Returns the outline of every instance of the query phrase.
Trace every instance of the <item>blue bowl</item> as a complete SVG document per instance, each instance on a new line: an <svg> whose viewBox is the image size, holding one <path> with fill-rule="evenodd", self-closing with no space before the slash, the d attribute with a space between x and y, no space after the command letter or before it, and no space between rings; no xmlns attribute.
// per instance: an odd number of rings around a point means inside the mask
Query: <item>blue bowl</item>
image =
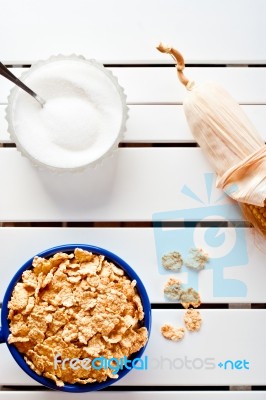
<svg viewBox="0 0 266 400"><path fill-rule="evenodd" d="M101 390L115 383L129 373L130 369L124 368L118 372L118 378L116 379L109 378L105 381L100 383L76 384L69 384L67 383L62 387L57 386L54 381L39 375L30 368L25 361L22 354L17 349L14 344L8 344L7 340L10 333L8 317L8 303L11 297L14 287L21 279L22 273L26 270L32 268L33 256L17 271L9 284L4 297L2 306L0 336L0 343L6 343L13 357L17 363L28 375L41 384L49 388L60 391L77 393ZM71 253L78 247L93 253L104 255L107 260L111 261L116 265L125 271L126 275L132 280L136 280L136 287L142 302L144 313L144 318L143 325L148 329L148 335L150 334L151 324L151 308L149 299L145 288L142 282L136 273L126 262L116 255L109 251L95 246L84 244L68 244L54 247L37 254L37 256L45 258L53 256L55 253L62 252ZM146 347L147 343L137 352L131 355L130 359L141 357Z"/></svg>

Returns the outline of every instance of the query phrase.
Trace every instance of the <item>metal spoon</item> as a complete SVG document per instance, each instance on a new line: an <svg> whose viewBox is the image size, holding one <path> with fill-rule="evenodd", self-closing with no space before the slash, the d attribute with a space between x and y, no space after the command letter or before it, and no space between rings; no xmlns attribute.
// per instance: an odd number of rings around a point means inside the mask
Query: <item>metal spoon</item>
<svg viewBox="0 0 266 400"><path fill-rule="evenodd" d="M46 101L33 91L20 80L14 75L10 72L8 68L6 68L0 61L0 74L14 83L29 94L35 98L40 104L43 107L45 103L45 102Z"/></svg>

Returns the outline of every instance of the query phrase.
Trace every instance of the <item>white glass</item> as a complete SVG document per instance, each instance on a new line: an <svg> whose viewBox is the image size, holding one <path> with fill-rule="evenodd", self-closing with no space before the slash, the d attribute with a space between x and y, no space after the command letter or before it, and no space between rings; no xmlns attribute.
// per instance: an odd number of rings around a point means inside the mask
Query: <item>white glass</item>
<svg viewBox="0 0 266 400"><path fill-rule="evenodd" d="M11 140L16 144L18 150L36 166L48 168L55 171L72 171L81 170L89 166L94 166L116 149L125 131L128 112L124 90L119 84L117 79L110 70L94 60L87 60L83 57L74 55L68 56L51 56L48 60L37 62L21 76L21 80L45 99L46 104L42 107L29 95L17 87L12 88L8 100L6 115Z"/></svg>

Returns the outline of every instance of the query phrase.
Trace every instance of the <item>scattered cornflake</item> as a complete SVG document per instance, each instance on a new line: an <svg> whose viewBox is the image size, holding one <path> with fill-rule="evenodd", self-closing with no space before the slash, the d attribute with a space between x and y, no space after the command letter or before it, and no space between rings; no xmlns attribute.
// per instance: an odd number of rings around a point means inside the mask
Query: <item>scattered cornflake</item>
<svg viewBox="0 0 266 400"><path fill-rule="evenodd" d="M191 306L196 308L200 306L201 302L200 297L197 291L192 288L184 289L181 281L177 279L173 278L169 278L164 287L164 294L167 299L171 301L181 302L181 303L185 309Z"/></svg>
<svg viewBox="0 0 266 400"><path fill-rule="evenodd" d="M187 329L192 332L197 331L199 331L202 323L202 319L200 314L198 310L192 309L188 309L185 314L184 318L184 322Z"/></svg>
<svg viewBox="0 0 266 400"><path fill-rule="evenodd" d="M182 287L182 283L180 280L173 278L169 278L165 285L164 290L164 294L168 300L175 301L179 301L182 290L181 285Z"/></svg>
<svg viewBox="0 0 266 400"><path fill-rule="evenodd" d="M209 255L201 248L194 248L190 249L188 258L184 263L187 267L197 271L199 271L205 268L206 263L209 261Z"/></svg>
<svg viewBox="0 0 266 400"><path fill-rule="evenodd" d="M136 280L131 281L125 274L123 270L107 260L101 255L95 254L76 248L72 254L58 253L48 259L37 257L33 259L33 268L26 271L22 274L22 281L16 284L8 304L10 325L9 343L13 343L23 355L26 362L36 373L53 380L58 386L64 386L64 383L82 383L102 382L109 378L115 379L118 377L111 368L91 369L82 368L74 369L67 363L62 368L62 363L58 362L57 369L54 364L54 358L56 354L61 353L61 360L76 358L80 360L90 357L120 358L127 357L139 350L146 344L148 337L147 329L142 326L144 315L142 304L136 288Z"/></svg>
<svg viewBox="0 0 266 400"><path fill-rule="evenodd" d="M192 307L197 308L200 306L201 302L200 296L198 292L192 288L187 288L189 289L183 290L181 291L180 298L181 303L184 308L187 308Z"/></svg>
<svg viewBox="0 0 266 400"><path fill-rule="evenodd" d="M175 271L179 271L181 268L183 264L183 261L180 253L176 251L165 254L162 258L162 265L166 270Z"/></svg>
<svg viewBox="0 0 266 400"><path fill-rule="evenodd" d="M182 340L185 334L185 330L183 327L177 328L173 327L173 326L168 324L164 324L161 328L161 332L163 336L167 339L174 341L178 341Z"/></svg>
<svg viewBox="0 0 266 400"><path fill-rule="evenodd" d="M201 328L202 319L199 311L194 309L200 306L201 302L200 296L198 292L192 288L183 289L181 281L174 278L169 278L165 285L164 289L164 293L167 298L172 301L176 301L180 302L184 308L188 309L185 314L184 319L185 324L186 328L190 331L197 331ZM175 341L183 339L185 328L172 327L174 326L166 324L161 327L161 332L165 338ZM192 309L189 307L194 307Z"/></svg>

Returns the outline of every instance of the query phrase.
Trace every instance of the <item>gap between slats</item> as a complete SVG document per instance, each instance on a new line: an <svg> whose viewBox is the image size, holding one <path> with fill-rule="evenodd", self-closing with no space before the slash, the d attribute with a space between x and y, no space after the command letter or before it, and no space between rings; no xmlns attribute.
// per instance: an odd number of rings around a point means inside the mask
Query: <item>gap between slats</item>
<svg viewBox="0 0 266 400"><path fill-rule="evenodd" d="M261 388L254 387L252 392L242 388L244 387L235 388L232 390L225 386L217 387L214 389L211 387L198 386L200 387L156 387L156 391L151 387L138 387L137 389L134 387L108 388L96 393L89 393L79 394L78 398L82 399L101 400L124 400L125 394L128 400L135 400L137 399L148 400L152 399L157 400L165 400L166 398L170 400L245 400L265 400L266 392L263 391L266 387L259 387ZM0 395L0 399L9 400L19 399L20 400L34 400L38 399L45 400L54 400L62 399L77 400L77 394L68 393L64 394L59 392L57 393L45 388L38 388L26 386L3 386Z"/></svg>

